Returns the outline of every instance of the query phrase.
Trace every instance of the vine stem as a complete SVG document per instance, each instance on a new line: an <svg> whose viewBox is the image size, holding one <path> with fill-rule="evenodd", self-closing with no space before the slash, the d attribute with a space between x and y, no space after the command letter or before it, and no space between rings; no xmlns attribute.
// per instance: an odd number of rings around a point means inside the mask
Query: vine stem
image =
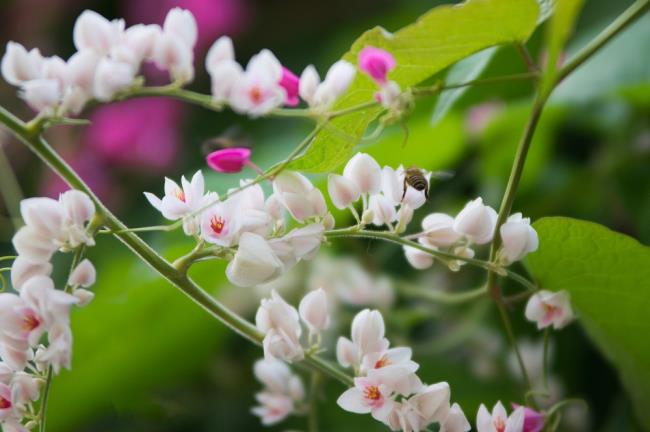
<svg viewBox="0 0 650 432"><path fill-rule="evenodd" d="M46 378L45 385L43 389L41 399L41 403L39 417L39 432L46 432L46 415L47 407L49 399L49 395L51 387L53 372L52 366L49 366L47 372Z"/></svg>
<svg viewBox="0 0 650 432"><path fill-rule="evenodd" d="M0 107L0 122L6 126L33 152L73 188L83 191L91 198L104 225L110 230L115 232L115 236L140 258L164 278L179 289L197 304L236 333L256 344L260 345L263 339L263 335L257 328L208 294L186 275L179 271L138 236L134 233L128 231L128 227L112 214L76 173L47 143L38 133L41 129L35 128L30 128L3 107ZM352 386L352 378L326 361L315 355L306 355L305 360L306 365L312 369L324 373L348 386Z"/></svg>

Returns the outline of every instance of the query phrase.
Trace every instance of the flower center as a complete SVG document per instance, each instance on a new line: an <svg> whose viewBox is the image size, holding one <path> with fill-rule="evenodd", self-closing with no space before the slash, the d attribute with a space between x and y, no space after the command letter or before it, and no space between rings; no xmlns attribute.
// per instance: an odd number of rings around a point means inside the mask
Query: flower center
<svg viewBox="0 0 650 432"><path fill-rule="evenodd" d="M377 401L381 398L381 394L379 389L378 386L367 386L364 390L364 397L369 400L373 401Z"/></svg>
<svg viewBox="0 0 650 432"><path fill-rule="evenodd" d="M260 104L263 100L263 93L259 86L254 86L250 89L249 94L249 96L251 100L254 104Z"/></svg>
<svg viewBox="0 0 650 432"><path fill-rule="evenodd" d="M182 189L178 189L175 193L175 195L180 201L184 202L186 201L186 197L184 192Z"/></svg>
<svg viewBox="0 0 650 432"><path fill-rule="evenodd" d="M7 399L0 396L0 409L4 410L12 407L12 405L11 401Z"/></svg>
<svg viewBox="0 0 650 432"><path fill-rule="evenodd" d="M495 419L493 423L495 428L496 432L504 432L505 430L505 423L503 419L499 417L500 418Z"/></svg>
<svg viewBox="0 0 650 432"><path fill-rule="evenodd" d="M374 368L377 369L381 368L390 364L390 362L386 356L383 356L375 363Z"/></svg>
<svg viewBox="0 0 650 432"><path fill-rule="evenodd" d="M551 320L560 313L560 308L546 303L542 303L542 309L543 307L545 313L544 318L546 320Z"/></svg>
<svg viewBox="0 0 650 432"><path fill-rule="evenodd" d="M210 226L213 231L217 234L221 234L224 228L225 224L225 220L219 216L214 215L211 219L210 222Z"/></svg>
<svg viewBox="0 0 650 432"><path fill-rule="evenodd" d="M26 332L30 332L38 327L41 323L40 319L38 318L34 312L29 311L25 315L23 319L22 325L22 329Z"/></svg>

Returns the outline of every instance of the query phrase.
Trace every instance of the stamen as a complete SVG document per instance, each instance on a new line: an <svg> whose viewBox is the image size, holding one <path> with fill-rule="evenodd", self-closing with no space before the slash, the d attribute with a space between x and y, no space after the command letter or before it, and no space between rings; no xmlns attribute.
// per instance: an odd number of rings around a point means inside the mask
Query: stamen
<svg viewBox="0 0 650 432"><path fill-rule="evenodd" d="M12 407L12 405L11 401L0 396L0 409L4 410Z"/></svg>
<svg viewBox="0 0 650 432"><path fill-rule="evenodd" d="M186 197L184 192L182 189L178 189L175 193L175 195L180 201L184 202L186 201Z"/></svg>
<svg viewBox="0 0 650 432"><path fill-rule="evenodd" d="M381 398L381 394L379 390L378 386L367 386L364 390L364 397L369 400L377 401Z"/></svg>
<svg viewBox="0 0 650 432"><path fill-rule="evenodd" d="M225 224L225 220L219 216L214 215L211 219L210 222L210 226L213 231L217 234L221 234L224 228Z"/></svg>

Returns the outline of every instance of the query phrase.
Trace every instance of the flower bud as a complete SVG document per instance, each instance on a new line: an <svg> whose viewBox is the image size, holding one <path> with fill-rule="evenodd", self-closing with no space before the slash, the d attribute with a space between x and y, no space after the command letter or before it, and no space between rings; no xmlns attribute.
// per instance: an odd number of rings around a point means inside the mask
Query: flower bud
<svg viewBox="0 0 650 432"><path fill-rule="evenodd" d="M94 293L88 290L84 289L75 289L71 294L78 300L77 307L85 307L94 299L95 295Z"/></svg>
<svg viewBox="0 0 650 432"><path fill-rule="evenodd" d="M384 338L385 328L383 318L380 312L375 310L364 309L353 318L351 334L353 343L358 346L361 353L364 354L383 351L388 347L388 341Z"/></svg>
<svg viewBox="0 0 650 432"><path fill-rule="evenodd" d="M395 233L399 234L405 231L408 225L411 221L413 217L414 211L412 207L407 204L403 204L397 213L397 224L395 228Z"/></svg>
<svg viewBox="0 0 650 432"><path fill-rule="evenodd" d="M370 46L369 46L362 49L359 54L359 69L367 74L376 82L381 85L386 83L387 79L387 75L389 71L395 68L396 62L393 56L388 51Z"/></svg>
<svg viewBox="0 0 650 432"><path fill-rule="evenodd" d="M251 150L249 148L241 147L232 147L215 151L209 154L206 158L207 163L210 168L218 172L225 173L236 173L241 171L245 165L249 163L251 154Z"/></svg>
<svg viewBox="0 0 650 432"><path fill-rule="evenodd" d="M273 359L277 358L290 363L294 361L301 361L304 357L304 352L298 339L291 336L281 331L271 329L264 338L263 343L265 358L269 359Z"/></svg>
<svg viewBox="0 0 650 432"><path fill-rule="evenodd" d="M450 389L448 383L444 382L440 382L426 387L409 399L409 404L414 407L419 414L425 419L425 425L434 422L440 422L444 421L448 414L450 409Z"/></svg>
<svg viewBox="0 0 650 432"><path fill-rule="evenodd" d="M97 67L93 89L93 93L96 98L101 101L109 101L119 92L127 88L132 85L135 78L135 72L132 66L126 63L114 61L108 58L103 58L99 63Z"/></svg>
<svg viewBox="0 0 650 432"><path fill-rule="evenodd" d="M424 235L422 238L424 243L430 246L437 247L448 247L452 245L460 239L461 234L455 231L453 227L454 223L454 218L444 213L433 213L428 215L423 219L422 224Z"/></svg>
<svg viewBox="0 0 650 432"><path fill-rule="evenodd" d="M325 230L331 230L335 227L335 223L336 223L335 219L331 213L327 213L327 215L323 218L322 223L323 226Z"/></svg>
<svg viewBox="0 0 650 432"><path fill-rule="evenodd" d="M92 263L87 259L83 259L75 268L71 274L67 283L71 286L80 286L86 288L90 287L95 283L96 279L96 272L95 268Z"/></svg>
<svg viewBox="0 0 650 432"><path fill-rule="evenodd" d="M168 12L163 25L163 31L168 34L173 35L178 38L190 49L194 46L197 40L198 30L196 20L190 11L177 7L172 9Z"/></svg>
<svg viewBox="0 0 650 432"><path fill-rule="evenodd" d="M43 275L41 276L49 276L52 271L52 264L46 261L32 261L23 256L18 256L13 263L11 269L11 282L14 290L19 291L24 283L33 276Z"/></svg>
<svg viewBox="0 0 650 432"><path fill-rule="evenodd" d="M335 174L330 174L328 177L328 191L333 204L337 208L342 210L358 200L360 196L359 189L353 181L343 176Z"/></svg>
<svg viewBox="0 0 650 432"><path fill-rule="evenodd" d="M404 250L405 256L410 265L419 270L423 270L428 268L432 266L434 261L433 257L429 254L421 250L414 247L408 246L404 246Z"/></svg>
<svg viewBox="0 0 650 432"><path fill-rule="evenodd" d="M362 215L361 222L363 225L367 225L373 222L374 218L374 211L371 209L366 209L363 213Z"/></svg>
<svg viewBox="0 0 650 432"><path fill-rule="evenodd" d="M500 232L502 240L502 249L501 253L507 264L520 260L529 253L537 250L539 242L535 229L531 227L529 218L522 218L522 213L517 213L510 216L504 224L500 228Z"/></svg>
<svg viewBox="0 0 650 432"><path fill-rule="evenodd" d="M466 246L461 246L454 248L453 253L458 256L465 258L473 258L475 254L474 250ZM459 271L461 267L465 264L465 261L459 260L452 260L447 263L450 270L455 272Z"/></svg>
<svg viewBox="0 0 650 432"><path fill-rule="evenodd" d="M23 199L20 203L20 211L26 225L41 233L44 238L55 239L60 237L65 216L64 210L59 202L50 198L41 197Z"/></svg>
<svg viewBox="0 0 650 432"><path fill-rule="evenodd" d="M31 375L24 372L16 372L12 380L11 386L12 388L12 402L19 404L28 404L39 399L40 394L40 380Z"/></svg>
<svg viewBox="0 0 650 432"><path fill-rule="evenodd" d="M332 65L328 71L323 82L324 86L328 87L329 91L333 92L336 99L346 92L351 83L354 78L356 71L355 67L350 63L344 60L339 60Z"/></svg>
<svg viewBox="0 0 650 432"><path fill-rule="evenodd" d="M43 63L43 59L38 49L33 49L28 52L21 44L11 41L6 44L6 50L1 62L0 67L3 77L10 85L19 86L24 82L37 79L41 77L41 71Z"/></svg>
<svg viewBox="0 0 650 432"><path fill-rule="evenodd" d="M315 95L317 90L320 83L320 78L317 71L313 65L310 65L305 68L300 77L299 84L299 94L301 98L307 102L310 106L314 104L315 100Z"/></svg>
<svg viewBox="0 0 650 432"><path fill-rule="evenodd" d="M211 46L206 56L205 65L207 71L211 74L214 69L225 62L235 61L234 48L231 38L227 36L221 36Z"/></svg>
<svg viewBox="0 0 650 432"><path fill-rule="evenodd" d="M285 105L293 107L299 105L299 78L290 70L283 66L282 69L282 76L278 84L285 90L286 96Z"/></svg>
<svg viewBox="0 0 650 432"><path fill-rule="evenodd" d="M383 195L377 194L370 197L368 208L373 212L374 216L372 223L375 225L380 226L385 224L387 225L393 222L396 218L396 213L394 205L390 199Z"/></svg>
<svg viewBox="0 0 650 432"><path fill-rule="evenodd" d="M310 333L315 334L325 329L329 326L330 319L327 304L327 297L325 292L321 287L319 289L312 291L303 297L299 305L299 313L301 318L307 325L310 331Z"/></svg>
<svg viewBox="0 0 650 432"><path fill-rule="evenodd" d="M388 108L393 108L398 109L401 107L397 103L402 92L400 86L394 81L390 81L381 87L379 91L375 93L375 98L383 107Z"/></svg>
<svg viewBox="0 0 650 432"><path fill-rule="evenodd" d="M312 184L306 177L299 173L290 171L283 171L274 178L273 185L273 190L278 199L291 214L293 218L300 222L312 216L325 216L327 212L327 208L322 193L312 185Z"/></svg>
<svg viewBox="0 0 650 432"><path fill-rule="evenodd" d="M477 244L484 244L490 242L493 236L497 218L497 214L495 210L490 207L483 204L482 198L477 198L466 205L456 217L454 223L453 228L455 231L464 235L471 241Z"/></svg>
<svg viewBox="0 0 650 432"><path fill-rule="evenodd" d="M265 359L261 359L255 362L253 369L255 377L269 390L273 393L283 394L287 393L289 380L291 376L291 372L288 366L282 361L274 359L270 360Z"/></svg>
<svg viewBox="0 0 650 432"><path fill-rule="evenodd" d="M211 90L214 101L220 103L228 100L236 83L240 80L243 74L242 67L237 62L230 60L226 60L209 70L212 84Z"/></svg>
<svg viewBox="0 0 650 432"><path fill-rule="evenodd" d="M63 95L61 85L59 81L55 79L34 79L36 80L27 81L21 84L19 95L34 111L51 115L53 114L56 107L60 102Z"/></svg>
<svg viewBox="0 0 650 432"><path fill-rule="evenodd" d="M134 52L138 65L142 60L151 58L158 38L162 35L162 30L160 26L156 24L147 25L141 24L130 26L126 31L125 36L126 45Z"/></svg>
<svg viewBox="0 0 650 432"><path fill-rule="evenodd" d="M344 337L339 337L337 341L336 350L336 354L337 360L341 366L346 367L346 368L351 366L356 368L360 362L360 354L357 346L350 340Z"/></svg>
<svg viewBox="0 0 650 432"><path fill-rule="evenodd" d="M96 69L99 62L100 58L94 51L80 51L71 56L67 63L67 80L68 84L79 87L82 90L89 95L93 93L94 80Z"/></svg>
<svg viewBox="0 0 650 432"><path fill-rule="evenodd" d="M95 215L95 206L87 194L78 190L69 190L60 195L59 201L61 203L69 221L75 224L83 226L87 222Z"/></svg>
<svg viewBox="0 0 650 432"><path fill-rule="evenodd" d="M355 183L361 194L376 194L380 191L382 183L382 171L378 163L372 157L365 153L357 153L349 160L344 169L343 176Z"/></svg>
<svg viewBox="0 0 650 432"><path fill-rule="evenodd" d="M233 259L228 265L226 269L226 275L232 284L243 287L249 287L267 282L277 277L282 273L283 265L271 248L267 241L260 235L248 232L244 232L239 239L239 247Z"/></svg>
<svg viewBox="0 0 650 432"><path fill-rule="evenodd" d="M30 226L22 226L12 238L13 245L18 254L31 261L38 262L48 262L58 247L51 239L45 236L35 228Z"/></svg>
<svg viewBox="0 0 650 432"><path fill-rule="evenodd" d="M192 48L184 43L182 39L172 34L165 32L157 39L152 56L153 60L159 68L169 71L171 79L175 82L184 84L192 80L194 76L193 57L193 53Z"/></svg>
<svg viewBox="0 0 650 432"><path fill-rule="evenodd" d="M73 38L74 44L78 51L88 50L92 50L101 55L106 55L114 44L118 42L125 25L123 20L116 20L111 22L96 12L90 10L86 10L76 19L73 30Z"/></svg>
<svg viewBox="0 0 650 432"><path fill-rule="evenodd" d="M534 410L528 407L523 407L524 413L523 432L541 432L544 426L545 422L544 423L545 416L541 413ZM512 402L512 408L516 410L521 406Z"/></svg>
<svg viewBox="0 0 650 432"><path fill-rule="evenodd" d="M466 417L460 406L455 402L451 407L447 416L441 423L440 432L468 432L471 430L471 426Z"/></svg>
<svg viewBox="0 0 650 432"><path fill-rule="evenodd" d="M545 290L541 290L531 296L526 306L525 315L528 320L537 323L538 330L552 325L554 329L558 330L570 323L574 316L571 306L569 293L566 291L553 292Z"/></svg>

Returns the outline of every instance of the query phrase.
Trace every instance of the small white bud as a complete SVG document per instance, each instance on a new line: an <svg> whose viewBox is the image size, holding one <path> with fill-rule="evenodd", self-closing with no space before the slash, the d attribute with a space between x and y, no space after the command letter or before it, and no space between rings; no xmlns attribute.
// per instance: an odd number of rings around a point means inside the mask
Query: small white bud
<svg viewBox="0 0 650 432"><path fill-rule="evenodd" d="M126 63L114 61L108 58L103 58L99 63L97 67L95 78L93 85L93 93L96 98L101 101L109 101L119 92L127 88L132 85L135 78L135 72L132 66Z"/></svg>
<svg viewBox="0 0 650 432"><path fill-rule="evenodd" d="M301 318L307 325L311 333L314 334L318 333L328 327L330 319L327 304L327 297L325 292L321 287L319 289L312 291L303 297L299 305L299 313Z"/></svg>
<svg viewBox="0 0 650 432"><path fill-rule="evenodd" d="M470 201L456 217L454 222L453 229L458 232L464 235L471 241L477 244L484 244L490 242L493 236L497 218L497 214L495 210L483 203L482 198L478 198Z"/></svg>
<svg viewBox="0 0 650 432"><path fill-rule="evenodd" d="M382 183L382 171L380 166L372 157L364 153L357 153L349 160L344 169L343 176L355 183L360 193L365 194L376 194L380 191Z"/></svg>
<svg viewBox="0 0 650 432"><path fill-rule="evenodd" d="M310 65L305 68L300 77L299 86L299 94L301 98L307 102L310 106L313 105L314 101L315 94L320 83L320 78L317 71L313 65Z"/></svg>
<svg viewBox="0 0 650 432"><path fill-rule="evenodd" d="M173 35L179 38L188 48L192 48L195 44L198 36L198 30L196 20L190 11L176 7L169 11L165 19L163 26L163 30L165 33Z"/></svg>
<svg viewBox="0 0 650 432"><path fill-rule="evenodd" d="M234 47L231 39L227 36L222 36L213 43L207 53L205 63L206 70L212 75L214 69L226 62L231 62L235 60Z"/></svg>
<svg viewBox="0 0 650 432"><path fill-rule="evenodd" d="M84 307L90 303L94 299L95 295L94 293L88 290L81 288L82 289L77 289L72 292L72 294L78 301L77 306Z"/></svg>
<svg viewBox="0 0 650 432"><path fill-rule="evenodd" d="M343 176L335 174L330 174L328 177L328 191L333 204L337 208L342 210L358 200L360 196L360 191L356 184L351 180Z"/></svg>
<svg viewBox="0 0 650 432"><path fill-rule="evenodd" d="M362 224L367 225L373 222L374 218L374 211L371 209L367 209L363 212L361 220Z"/></svg>
<svg viewBox="0 0 650 432"><path fill-rule="evenodd" d="M338 341L337 339L336 352L337 360L341 366L346 367L346 368L351 366L356 367L360 364L360 356L359 351L356 345L350 340L344 337L339 337Z"/></svg>
<svg viewBox="0 0 650 432"><path fill-rule="evenodd" d="M45 113L49 115L53 114L56 107L60 102L62 97L62 90L60 82L55 79L44 79L36 79L22 83L20 88L19 95L32 109L40 113Z"/></svg>
<svg viewBox="0 0 650 432"><path fill-rule="evenodd" d="M1 62L0 66L3 78L10 84L17 86L26 81L34 80L40 78L42 69L43 59L38 49L33 49L28 52L21 44L11 41L6 44L6 50Z"/></svg>
<svg viewBox="0 0 650 432"><path fill-rule="evenodd" d="M411 221L413 217L414 211L412 207L407 204L403 204L397 213L397 220L398 222L395 228L395 233L399 234L405 231L408 225Z"/></svg>
<svg viewBox="0 0 650 432"><path fill-rule="evenodd" d="M33 276L49 276L52 271L52 264L46 261L32 261L23 256L18 256L13 263L11 269L11 280L14 290L19 291L24 283Z"/></svg>
<svg viewBox="0 0 650 432"><path fill-rule="evenodd" d="M434 261L433 257L429 254L421 250L414 247L408 246L404 246L404 250L405 256L410 265L419 270L427 269L432 266Z"/></svg>
<svg viewBox="0 0 650 432"><path fill-rule="evenodd" d="M325 230L330 230L334 228L335 226L335 219L331 213L329 213L323 218L322 223Z"/></svg>
<svg viewBox="0 0 650 432"><path fill-rule="evenodd" d="M433 213L426 216L422 222L422 227L425 234L422 238L424 243L430 246L437 247L448 247L452 245L460 239L461 234L455 231L453 227L454 223L454 218L444 213Z"/></svg>
<svg viewBox="0 0 650 432"><path fill-rule="evenodd" d="M83 259L75 268L71 274L67 283L71 286L80 286L86 288L90 287L95 283L96 279L96 271L94 265L87 259Z"/></svg>
<svg viewBox="0 0 650 432"><path fill-rule="evenodd" d="M537 250L539 243L537 233L534 228L530 225L530 218L522 218L522 213L517 213L510 216L504 224L500 228L500 232L502 240L502 247L501 256L504 257L507 264L520 260L529 253Z"/></svg>
<svg viewBox="0 0 650 432"><path fill-rule="evenodd" d="M226 274L231 283L238 286L245 287L253 286L267 282L279 276L283 270L283 264L276 255L268 243L264 238L257 234L246 232L240 236L238 249L233 259L228 265L226 269Z"/></svg>
<svg viewBox="0 0 650 432"><path fill-rule="evenodd" d="M394 205L390 199L383 195L380 194L376 195L372 195L369 200L368 208L374 213L373 224L378 226L387 225L393 222L396 218L396 211Z"/></svg>

